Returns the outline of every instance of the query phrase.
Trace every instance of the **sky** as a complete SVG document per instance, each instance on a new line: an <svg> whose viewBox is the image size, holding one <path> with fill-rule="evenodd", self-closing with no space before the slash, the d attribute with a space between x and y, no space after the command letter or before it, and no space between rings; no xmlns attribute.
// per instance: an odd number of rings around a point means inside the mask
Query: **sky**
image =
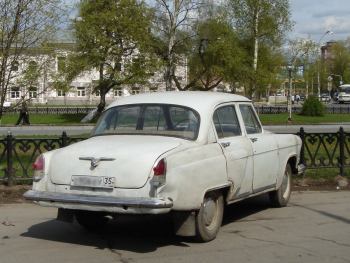
<svg viewBox="0 0 350 263"><path fill-rule="evenodd" d="M295 22L293 31L289 33L289 38L311 38L316 42L322 44L330 40L343 40L350 37L350 0L289 0L291 9L292 19ZM72 5L80 0L63 0ZM325 32L329 30L333 32L324 36ZM71 15L75 15L76 10L74 10Z"/></svg>
<svg viewBox="0 0 350 263"><path fill-rule="evenodd" d="M321 42L321 44L331 40L343 40L350 37L350 0L290 0L292 19L295 22L294 29L290 34L290 38L310 38L317 42ZM332 34L324 34L328 30L332 31Z"/></svg>

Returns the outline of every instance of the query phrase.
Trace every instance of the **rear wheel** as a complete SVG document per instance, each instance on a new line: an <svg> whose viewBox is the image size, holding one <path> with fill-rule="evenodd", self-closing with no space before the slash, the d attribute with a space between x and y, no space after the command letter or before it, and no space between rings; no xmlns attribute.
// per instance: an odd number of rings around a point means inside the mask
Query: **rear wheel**
<svg viewBox="0 0 350 263"><path fill-rule="evenodd" d="M214 239L216 236L221 226L223 217L224 206L224 202L223 195L218 192L213 192L206 194L201 207L196 216L196 239L202 242L206 242Z"/></svg>
<svg viewBox="0 0 350 263"><path fill-rule="evenodd" d="M96 230L102 228L108 223L109 219L107 218L105 213L89 211L77 211L75 215L77 221L81 226L90 231Z"/></svg>
<svg viewBox="0 0 350 263"><path fill-rule="evenodd" d="M281 185L278 190L269 193L270 200L273 207L282 207L286 206L290 198L291 192L291 180L292 170L290 165L289 162L286 166Z"/></svg>

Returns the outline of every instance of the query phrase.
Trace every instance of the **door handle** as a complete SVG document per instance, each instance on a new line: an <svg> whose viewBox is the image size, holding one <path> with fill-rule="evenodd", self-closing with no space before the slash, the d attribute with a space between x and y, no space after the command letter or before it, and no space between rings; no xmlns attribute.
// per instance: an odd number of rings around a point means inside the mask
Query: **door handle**
<svg viewBox="0 0 350 263"><path fill-rule="evenodd" d="M250 139L253 143L259 140L257 139L259 138L250 138Z"/></svg>
<svg viewBox="0 0 350 263"><path fill-rule="evenodd" d="M230 146L230 142L223 142L221 143L222 147L224 147L225 148Z"/></svg>

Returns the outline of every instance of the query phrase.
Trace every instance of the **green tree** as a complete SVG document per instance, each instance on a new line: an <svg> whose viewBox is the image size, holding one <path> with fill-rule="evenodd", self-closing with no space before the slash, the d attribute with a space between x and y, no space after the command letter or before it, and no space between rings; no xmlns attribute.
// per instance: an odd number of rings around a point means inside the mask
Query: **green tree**
<svg viewBox="0 0 350 263"><path fill-rule="evenodd" d="M251 64L252 74L251 78L252 82L248 93L250 97L255 93L256 85L258 80L257 75L259 64L265 63L262 61L258 61L259 57L259 48L264 43L270 46L280 46L285 35L291 28L289 0L229 0L229 7L232 12L232 16L233 23L242 38L251 43L249 51L251 55Z"/></svg>
<svg viewBox="0 0 350 263"><path fill-rule="evenodd" d="M38 77L37 70L30 69L30 57L29 50L41 48L54 37L56 32L64 17L65 5L59 0L13 0L11 1L0 1L0 121L3 113L3 105L7 95L9 87L16 84L16 80L19 76L24 65L29 65L25 72L25 76L29 82Z"/></svg>
<svg viewBox="0 0 350 263"><path fill-rule="evenodd" d="M154 5L155 15L153 22L156 47L157 52L162 61L164 69L164 78L166 86L166 90L168 91L173 89L173 82L174 80L178 88L179 82L176 75L175 76L176 69L179 65L184 62L184 57L189 54L191 47L191 42L194 35L192 31L192 26L198 19L198 13L199 9L202 4L201 1L191 0L156 0Z"/></svg>
<svg viewBox="0 0 350 263"><path fill-rule="evenodd" d="M241 47L237 36L230 24L222 20L213 18L200 22L197 26L197 36L194 43L198 43L193 52L189 58L189 65L190 81L191 85L187 85L184 89L193 88L201 90L209 90L215 88L222 82L233 83L240 80L240 77L245 74L244 62L243 61L246 56L245 52ZM183 88L177 87L181 90Z"/></svg>
<svg viewBox="0 0 350 263"><path fill-rule="evenodd" d="M132 85L144 83L153 72L156 64L156 61L152 55L154 51L150 49L151 37L151 24L152 14L143 1L129 0L105 0L101 1L87 0L82 0L79 4L79 16L74 25L77 47L76 54L71 56L69 60L71 65L76 65L76 73L91 69L98 69L99 75L99 81L94 91L99 91L100 97L100 102L97 108L100 114L105 107L106 103L105 99L106 95L111 89L124 85Z"/></svg>
<svg viewBox="0 0 350 263"><path fill-rule="evenodd" d="M349 48L346 43L346 41L338 41L331 46L330 51L331 56L327 59L326 63L328 67L328 73L329 75L334 74L341 76L344 82L344 83L348 83L350 80L350 52ZM339 85L340 78L336 78L332 78L338 87Z"/></svg>

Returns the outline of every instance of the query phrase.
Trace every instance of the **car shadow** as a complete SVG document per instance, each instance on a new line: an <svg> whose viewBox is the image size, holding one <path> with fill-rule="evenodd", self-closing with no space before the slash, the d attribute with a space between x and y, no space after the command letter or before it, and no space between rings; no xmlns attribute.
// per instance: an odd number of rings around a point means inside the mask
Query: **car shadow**
<svg viewBox="0 0 350 263"><path fill-rule="evenodd" d="M188 247L193 243L197 242L195 239L175 236L173 232L172 220L170 215L145 215L135 216L121 215L101 229L95 232L90 232L79 226L76 222L72 224L55 220L51 220L36 224L28 228L27 232L21 234L21 236L45 240L95 247L97 249L121 250L139 253L146 253L154 251L161 247L168 246ZM225 208L223 223L225 225L241 220L253 214L269 208L269 201L264 195L233 204Z"/></svg>
<svg viewBox="0 0 350 263"><path fill-rule="evenodd" d="M138 253L146 253L154 251L163 246L170 246L189 247L185 242L189 240L173 235L172 222L170 216L163 215L150 216L119 216L117 219L110 222L104 227L95 232L90 232L81 227L75 222L72 224L55 220L51 220L34 225L28 228L27 232L21 234L21 236L45 240L95 247L97 249L121 250L130 251Z"/></svg>
<svg viewBox="0 0 350 263"><path fill-rule="evenodd" d="M271 204L269 198L267 194L263 194L258 196L246 199L230 205L226 207L225 208L224 212L224 216L222 225L233 223L233 222L242 220L250 216L251 215L256 214L264 210L269 209L271 208Z"/></svg>

